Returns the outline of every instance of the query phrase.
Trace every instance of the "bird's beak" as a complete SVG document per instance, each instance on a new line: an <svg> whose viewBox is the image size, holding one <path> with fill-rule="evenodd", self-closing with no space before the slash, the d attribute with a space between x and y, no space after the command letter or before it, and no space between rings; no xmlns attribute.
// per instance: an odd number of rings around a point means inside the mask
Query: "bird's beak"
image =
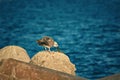
<svg viewBox="0 0 120 80"><path fill-rule="evenodd" d="M61 52L59 47L56 47L57 51L60 52Z"/></svg>

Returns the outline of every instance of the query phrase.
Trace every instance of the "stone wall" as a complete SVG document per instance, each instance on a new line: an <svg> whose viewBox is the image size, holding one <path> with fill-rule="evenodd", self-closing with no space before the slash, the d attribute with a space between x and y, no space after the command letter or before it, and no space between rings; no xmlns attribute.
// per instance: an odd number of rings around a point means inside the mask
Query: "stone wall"
<svg viewBox="0 0 120 80"><path fill-rule="evenodd" d="M26 63L19 61L18 61L14 59L7 59L0 62L1 63L0 66L0 79L3 80L87 80L83 78L82 78L75 76L77 77L64 73L60 72L50 69L42 67L40 67Z"/></svg>

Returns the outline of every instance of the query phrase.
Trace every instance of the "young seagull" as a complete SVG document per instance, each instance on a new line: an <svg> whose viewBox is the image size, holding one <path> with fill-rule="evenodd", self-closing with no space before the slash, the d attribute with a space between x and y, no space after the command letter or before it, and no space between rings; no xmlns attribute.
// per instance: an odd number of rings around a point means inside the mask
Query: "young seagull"
<svg viewBox="0 0 120 80"><path fill-rule="evenodd" d="M56 47L58 51L60 51L58 45L58 43L54 41L51 37L47 36L46 36L41 39L37 40L37 42L40 46L44 46L46 51L48 48L48 51L52 51L49 49L52 47Z"/></svg>

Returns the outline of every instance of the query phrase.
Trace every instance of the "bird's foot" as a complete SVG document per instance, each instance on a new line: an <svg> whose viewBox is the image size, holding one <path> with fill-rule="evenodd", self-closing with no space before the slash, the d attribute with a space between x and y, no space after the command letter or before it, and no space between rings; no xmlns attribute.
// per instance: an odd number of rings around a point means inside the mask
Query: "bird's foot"
<svg viewBox="0 0 120 80"><path fill-rule="evenodd" d="M54 54L54 51L47 51L51 54Z"/></svg>

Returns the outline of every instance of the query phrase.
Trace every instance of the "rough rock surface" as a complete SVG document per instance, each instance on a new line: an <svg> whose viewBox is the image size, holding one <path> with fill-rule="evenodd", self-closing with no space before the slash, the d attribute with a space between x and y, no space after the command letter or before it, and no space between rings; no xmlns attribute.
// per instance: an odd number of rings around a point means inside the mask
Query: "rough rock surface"
<svg viewBox="0 0 120 80"><path fill-rule="evenodd" d="M44 67L52 69L63 72L70 74L75 75L75 69L76 71L75 65L71 63L68 57L69 56L67 56L64 54L60 52L56 52L42 51L43 52L39 52L34 56L32 57L31 62L33 64Z"/></svg>
<svg viewBox="0 0 120 80"><path fill-rule="evenodd" d="M99 79L100 80L120 80L120 73L118 74L116 74L109 76Z"/></svg>
<svg viewBox="0 0 120 80"><path fill-rule="evenodd" d="M14 59L26 62L29 62L30 60L30 58L27 53L26 50L25 50L22 48L18 46L7 46L1 49L0 50L0 60L10 58L14 58Z"/></svg>
<svg viewBox="0 0 120 80"><path fill-rule="evenodd" d="M9 76L8 76L4 74L0 73L0 80L10 80Z"/></svg>
<svg viewBox="0 0 120 80"><path fill-rule="evenodd" d="M4 59L6 60L2 60L0 63L0 80L86 80L86 79L75 76L74 76L64 73L50 69L42 67L40 67L27 63L23 62L13 59Z"/></svg>

